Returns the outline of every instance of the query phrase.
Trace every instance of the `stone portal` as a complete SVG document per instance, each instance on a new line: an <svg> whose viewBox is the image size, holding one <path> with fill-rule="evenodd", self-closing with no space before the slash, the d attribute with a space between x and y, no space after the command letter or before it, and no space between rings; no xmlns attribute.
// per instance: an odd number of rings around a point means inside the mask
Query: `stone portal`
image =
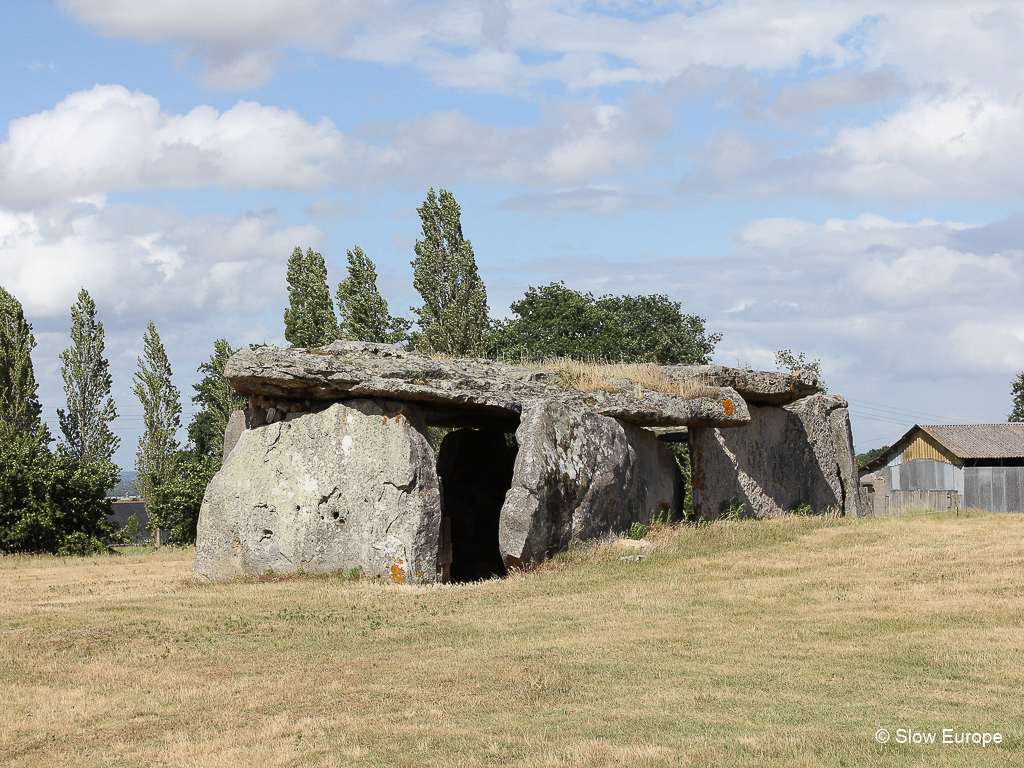
<svg viewBox="0 0 1024 768"><path fill-rule="evenodd" d="M442 535L451 545L450 580L454 582L472 581L506 574L498 543L500 513L511 483L517 450L514 440L499 429L466 429L454 430L444 437L439 450L437 468L442 490Z"/></svg>

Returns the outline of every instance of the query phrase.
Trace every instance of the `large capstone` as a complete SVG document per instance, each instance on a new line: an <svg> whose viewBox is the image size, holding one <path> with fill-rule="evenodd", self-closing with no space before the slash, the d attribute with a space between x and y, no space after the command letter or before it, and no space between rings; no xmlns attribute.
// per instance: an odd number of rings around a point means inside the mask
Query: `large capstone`
<svg viewBox="0 0 1024 768"><path fill-rule="evenodd" d="M752 422L742 429L729 430L707 429L690 429L693 491L695 510L703 519L717 517L730 509L759 517L778 515L798 509L855 516L859 514L858 478L856 473L847 403L841 396L813 395L780 407L748 405Z"/></svg>
<svg viewBox="0 0 1024 768"><path fill-rule="evenodd" d="M434 458L420 411L412 404L382 400L357 399L331 405L319 413L292 414L284 421L243 430L227 461L206 491L199 519L194 574L201 579L220 580L267 573L328 572L361 568L364 574L414 582L433 582L448 564L439 561L441 502Z"/></svg>
<svg viewBox="0 0 1024 768"><path fill-rule="evenodd" d="M359 397L375 397L414 402L440 410L431 423L454 426L453 418L462 415L460 426L476 426L486 421L515 424L519 419L524 403L539 398L557 401L576 409L587 410L640 426L664 427L679 426L722 427L741 426L750 421L744 399L732 388L706 385L682 396L671 386L653 389L627 379L607 379L602 386L582 391L567 380L565 371L531 368L490 360L468 359L438 360L394 345L349 341L337 341L315 350L265 347L237 352L226 364L225 376L237 392L271 402L270 410L278 413L277 399L302 408L299 402L327 402ZM674 365L672 378L683 376ZM477 423L466 424L467 415Z"/></svg>
<svg viewBox="0 0 1024 768"><path fill-rule="evenodd" d="M626 530L634 522L647 523L656 512L681 512L684 494L681 478L671 453L651 432L614 419L547 400L527 402L516 436L519 448L511 484L501 511L498 544L507 567L523 567L567 548L572 541L590 539L606 533Z"/></svg>

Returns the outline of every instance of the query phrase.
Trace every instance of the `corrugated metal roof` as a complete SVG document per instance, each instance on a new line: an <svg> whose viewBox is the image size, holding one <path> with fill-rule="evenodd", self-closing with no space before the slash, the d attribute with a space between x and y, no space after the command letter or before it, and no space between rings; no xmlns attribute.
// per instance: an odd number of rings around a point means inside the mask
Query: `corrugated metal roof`
<svg viewBox="0 0 1024 768"><path fill-rule="evenodd" d="M1024 458L1024 423L1002 423L996 424L951 425L918 425L920 429L935 439L960 458L971 459Z"/></svg>

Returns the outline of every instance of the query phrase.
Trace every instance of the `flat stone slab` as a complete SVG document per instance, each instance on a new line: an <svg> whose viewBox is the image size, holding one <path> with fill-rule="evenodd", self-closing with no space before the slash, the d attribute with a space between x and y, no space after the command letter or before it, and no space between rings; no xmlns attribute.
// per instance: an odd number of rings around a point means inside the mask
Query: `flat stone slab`
<svg viewBox="0 0 1024 768"><path fill-rule="evenodd" d="M526 403L540 398L646 427L735 427L747 424L750 418L744 399L729 386L710 387L706 396L688 398L647 388L626 379L610 379L606 389L585 392L573 389L564 372L526 367L479 359L438 360L394 345L346 341L338 341L317 349L265 347L237 352L227 363L225 375L237 392L249 396L254 407L261 407L266 400L284 399L294 411L297 402L338 401L354 398L377 397L448 408L491 417L518 420ZM274 404L269 409L272 420L280 410Z"/></svg>
<svg viewBox="0 0 1024 768"><path fill-rule="evenodd" d="M675 381L692 381L714 387L726 387L735 390L746 402L761 405L782 405L825 391L814 373L804 370L786 373L759 371L715 365L677 366L663 366L662 370Z"/></svg>

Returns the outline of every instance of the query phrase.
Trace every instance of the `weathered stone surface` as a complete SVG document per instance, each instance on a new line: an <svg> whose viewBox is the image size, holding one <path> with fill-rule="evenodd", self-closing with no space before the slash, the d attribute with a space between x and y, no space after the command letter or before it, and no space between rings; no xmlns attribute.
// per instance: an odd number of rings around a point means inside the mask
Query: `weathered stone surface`
<svg viewBox="0 0 1024 768"><path fill-rule="evenodd" d="M431 582L447 564L439 561L441 502L433 452L420 411L413 405L391 401L357 399L332 405L320 413L292 414L285 420L245 430L225 464L207 489L199 519L194 574L201 579L222 580L244 575L259 575L271 568L275 573L322 572L361 567L367 575Z"/></svg>
<svg viewBox="0 0 1024 768"><path fill-rule="evenodd" d="M722 387L712 396L689 399L637 386L622 379L620 391L581 392L559 386L559 372L510 365L488 360L463 359L438 361L393 345L338 341L316 350L264 348L238 351L228 362L225 376L239 393L260 398L262 411L251 424L271 423L284 417L280 405L290 409L292 404L342 400L353 397L380 397L429 404L514 425L527 401L544 397L573 408L588 410L641 426L740 426L750 421L745 402L733 389Z"/></svg>
<svg viewBox="0 0 1024 768"><path fill-rule="evenodd" d="M748 403L781 405L824 391L814 373L804 370L787 373L768 372L714 365L694 365L662 366L669 377L678 381L696 381L715 387L725 387L733 389Z"/></svg>
<svg viewBox="0 0 1024 768"><path fill-rule="evenodd" d="M231 413L228 419L223 443L222 460L226 462L242 433L246 428L246 420L244 411L240 410L236 410Z"/></svg>
<svg viewBox="0 0 1024 768"><path fill-rule="evenodd" d="M572 540L593 538L609 531L622 531L633 522L648 522L652 513L661 510L681 510L683 499L682 483L672 456L655 435L636 426L549 400L535 400L526 404L516 438L519 445L512 482L501 511L498 543L505 563L509 568L539 561L567 547Z"/></svg>
<svg viewBox="0 0 1024 768"><path fill-rule="evenodd" d="M859 515L859 497L847 403L839 396L816 395L782 406L750 406L751 423L741 430L690 429L693 490L696 513L705 518L718 517L722 505L734 500L745 505L746 511L760 517L787 513L799 502L809 504L816 513L831 511L850 516Z"/></svg>
<svg viewBox="0 0 1024 768"><path fill-rule="evenodd" d="M223 579L241 575L362 568L368 575L424 582L483 578L546 558L572 543L648 521L654 511L682 509L684 488L671 454L658 437L691 442L696 510L707 518L717 515L720 503L734 498L758 516L785 513L799 500L816 509L857 514L858 497L848 416L843 398L807 394L821 389L808 373L776 374L712 366L666 366L642 374L655 387L691 393L692 397L646 388L626 379L604 379L597 391L578 391L578 373L513 366L486 360L435 360L391 345L337 342L316 350L263 348L234 355L226 366L229 382L249 399L249 408L232 415L225 435L224 466L208 488L200 517L195 572L202 579ZM461 427L443 439L436 462L426 425Z"/></svg>

